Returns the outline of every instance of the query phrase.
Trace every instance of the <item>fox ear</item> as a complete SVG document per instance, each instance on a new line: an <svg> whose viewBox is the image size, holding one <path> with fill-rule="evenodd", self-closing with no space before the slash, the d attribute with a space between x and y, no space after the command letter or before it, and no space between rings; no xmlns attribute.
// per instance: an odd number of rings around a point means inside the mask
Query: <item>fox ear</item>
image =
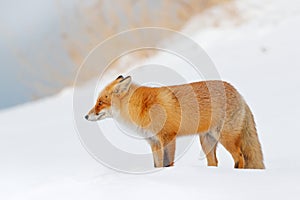
<svg viewBox="0 0 300 200"><path fill-rule="evenodd" d="M117 77L116 80L121 80L125 78L121 75Z"/></svg>
<svg viewBox="0 0 300 200"><path fill-rule="evenodd" d="M127 92L131 84L132 79L131 78L130 76L126 76L128 77L124 78L118 83L117 84L114 89L114 93L118 93L119 94L125 92Z"/></svg>

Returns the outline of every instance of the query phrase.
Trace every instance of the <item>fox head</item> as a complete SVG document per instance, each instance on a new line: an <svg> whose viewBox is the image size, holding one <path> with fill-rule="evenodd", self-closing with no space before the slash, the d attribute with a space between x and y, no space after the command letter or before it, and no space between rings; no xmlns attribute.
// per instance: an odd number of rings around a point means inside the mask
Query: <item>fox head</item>
<svg viewBox="0 0 300 200"><path fill-rule="evenodd" d="M131 83L131 77L129 76L128 75L125 79L123 76L119 76L119 77L106 86L100 93L94 106L88 113L85 117L87 120L92 121L96 121L104 119L113 117L112 114L112 109L113 101L115 101L118 99L123 97L129 90Z"/></svg>

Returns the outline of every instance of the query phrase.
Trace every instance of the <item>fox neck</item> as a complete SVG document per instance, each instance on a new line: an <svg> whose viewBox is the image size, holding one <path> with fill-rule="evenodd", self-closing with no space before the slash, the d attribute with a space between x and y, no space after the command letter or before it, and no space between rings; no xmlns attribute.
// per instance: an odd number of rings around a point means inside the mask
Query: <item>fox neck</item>
<svg viewBox="0 0 300 200"><path fill-rule="evenodd" d="M130 99L134 95L135 90L140 87L140 86L136 84L132 84L129 89L127 93L123 96L121 97L117 97L113 98L112 103L112 116L115 121L121 126L123 130L126 130L126 132L131 132L131 133L135 132L138 133L142 131L143 131L138 125L134 123L130 115L129 109L130 105Z"/></svg>
<svg viewBox="0 0 300 200"><path fill-rule="evenodd" d="M117 120L130 120L129 112L128 111L130 100L130 99L137 88L141 87L140 86L136 84L132 83L127 93L124 95L120 97L114 97L112 100L112 108L113 118Z"/></svg>

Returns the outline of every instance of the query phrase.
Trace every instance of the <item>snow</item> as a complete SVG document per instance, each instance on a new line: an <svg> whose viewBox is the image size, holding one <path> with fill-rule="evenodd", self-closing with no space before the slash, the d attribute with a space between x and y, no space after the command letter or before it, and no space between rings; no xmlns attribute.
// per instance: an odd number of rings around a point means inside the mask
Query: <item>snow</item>
<svg viewBox="0 0 300 200"><path fill-rule="evenodd" d="M234 25L234 19L229 18L224 19L224 23L217 27L208 25L204 28L199 28L196 19L192 20L185 30L193 39L203 46L214 62L222 78L236 86L250 106L254 114L265 158L266 170L239 170L233 169L233 160L221 145L218 149L219 168L207 167L198 140L194 141L192 146L178 162L172 168L168 168L152 173L136 175L117 172L105 167L92 158L86 151L81 144L74 127L72 97L73 89L67 89L57 95L0 112L0 167L0 199L121 199L151 199L155 198L184 199L279 199L287 198L298 199L300 194L300 152L297 148L300 139L297 126L300 114L299 104L300 100L299 88L300 60L299 54L300 16L299 2L295 1L286 2L282 0L266 1L257 1L242 0L235 3L242 12L243 22L238 25ZM87 110L91 107L90 101L82 106ZM164 57L157 55L152 60L159 60ZM85 87L95 87L88 84L82 88L84 94ZM176 67L177 61L168 60ZM112 136L111 140L118 138Z"/></svg>

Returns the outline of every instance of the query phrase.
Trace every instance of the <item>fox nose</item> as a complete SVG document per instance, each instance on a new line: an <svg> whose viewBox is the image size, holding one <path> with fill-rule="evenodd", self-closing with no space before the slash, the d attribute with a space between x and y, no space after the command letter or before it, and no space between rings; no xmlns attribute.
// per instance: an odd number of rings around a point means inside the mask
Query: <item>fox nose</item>
<svg viewBox="0 0 300 200"><path fill-rule="evenodd" d="M85 119L88 120L89 116L87 115L86 114Z"/></svg>

